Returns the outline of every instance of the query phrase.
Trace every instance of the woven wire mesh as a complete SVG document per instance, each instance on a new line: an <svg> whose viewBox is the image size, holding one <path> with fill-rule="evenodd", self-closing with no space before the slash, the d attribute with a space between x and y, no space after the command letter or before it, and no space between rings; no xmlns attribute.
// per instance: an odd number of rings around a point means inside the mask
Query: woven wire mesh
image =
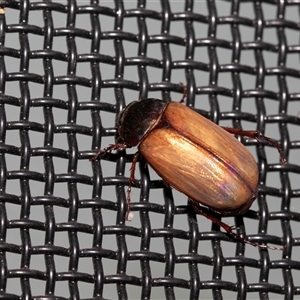
<svg viewBox="0 0 300 300"><path fill-rule="evenodd" d="M0 1L5 10L0 13L0 137L0 183L0 244L1 250L0 295L2 299L93 299L244 299L291 299L300 294L299 269L299 196L299 113L300 109L299 78L299 3L295 1L178 1L36 1L11 1ZM184 195L168 188L143 160L139 161L132 193L132 211L135 215L131 223L125 222L126 198L130 165L134 150L108 154L92 164L88 161L98 150L114 142L116 116L130 101L151 97L174 101L181 98L180 81L187 85L186 105L221 125L260 131L280 142L288 163L282 166L277 151L266 143L247 138L239 138L252 152L257 159L260 171L260 181L258 199L244 216L222 218L226 223L238 226L238 232L251 242L265 243L285 248L285 252L257 248L237 242L203 217L195 215Z"/></svg>

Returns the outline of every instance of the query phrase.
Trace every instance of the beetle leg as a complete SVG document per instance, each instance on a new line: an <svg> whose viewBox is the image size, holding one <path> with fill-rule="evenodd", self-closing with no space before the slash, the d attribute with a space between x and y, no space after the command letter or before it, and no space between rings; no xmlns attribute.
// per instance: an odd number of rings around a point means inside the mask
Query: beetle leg
<svg viewBox="0 0 300 300"><path fill-rule="evenodd" d="M198 202L190 198L188 198L188 199L196 213L202 215L217 225L224 229L227 233L233 237L238 241L244 244L248 244L261 249L265 249L278 250L284 251L286 249L284 248L275 247L267 245L262 245L258 243L249 241L233 231L234 230L238 229L238 227L234 226L230 226L215 217L211 214L200 207Z"/></svg>
<svg viewBox="0 0 300 300"><path fill-rule="evenodd" d="M134 178L136 166L137 160L138 160L139 152L136 152L134 155L131 166L130 171L129 183L127 191L127 200L126 198L127 205L126 218L125 216L126 221L130 221L131 219L130 217L129 219L130 210L131 196L130 198L131 193L131 189L133 182L134 184L135 176Z"/></svg>
<svg viewBox="0 0 300 300"><path fill-rule="evenodd" d="M215 224L223 228L227 233L231 235L234 234L232 230L233 230L233 228L225 223L221 221L208 212L207 212L199 206L199 203L194 200L190 198L188 199L192 206L195 212L201 215L202 215L211 221Z"/></svg>
<svg viewBox="0 0 300 300"><path fill-rule="evenodd" d="M261 139L265 140L268 144L276 148L277 148L278 151L280 155L280 159L282 164L285 164L286 162L286 158L285 160L283 152L282 150L278 143L274 140L261 134L259 131L247 131L236 128L224 127L221 126L223 129L232 134L249 137L252 138L256 139L258 141Z"/></svg>
<svg viewBox="0 0 300 300"><path fill-rule="evenodd" d="M179 103L183 103L185 98L187 97L187 89L186 85L184 85L181 81L179 84L181 87L183 91L183 94L181 100L180 99Z"/></svg>
<svg viewBox="0 0 300 300"><path fill-rule="evenodd" d="M115 144L111 145L98 151L98 153L91 158L90 157L90 161L94 161L96 160L102 155L108 152L110 152L114 150L123 150L127 148L129 148L130 147L126 144Z"/></svg>

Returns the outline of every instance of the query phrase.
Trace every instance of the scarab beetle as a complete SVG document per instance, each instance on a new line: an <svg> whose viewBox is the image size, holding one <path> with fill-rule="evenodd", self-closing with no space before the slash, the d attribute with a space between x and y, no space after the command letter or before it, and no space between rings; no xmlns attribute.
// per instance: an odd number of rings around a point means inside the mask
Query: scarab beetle
<svg viewBox="0 0 300 300"><path fill-rule="evenodd" d="M154 170L167 182L173 187L185 194L190 198L223 214L241 214L248 210L256 196L258 180L258 170L256 162L247 148L238 141L235 137L219 126L180 103L174 102L168 102L156 99L148 99L130 103L119 116L118 125L118 132L121 143L131 147L138 145L138 151Z"/></svg>
<svg viewBox="0 0 300 300"><path fill-rule="evenodd" d="M238 129L221 127L195 112L181 103L156 99L143 99L145 100L131 102L119 115L117 121L117 143L101 150L92 160L109 151L128 148L138 146L138 151L134 158L130 178L133 182L135 165L139 153L158 174L168 184L189 197L193 205L202 204L215 211L227 215L237 215L245 213L256 198L258 182L258 169L256 161L247 148L231 134L234 133L258 139L262 138L277 148L283 161L283 153L275 141L261 135L255 131L243 131Z"/></svg>

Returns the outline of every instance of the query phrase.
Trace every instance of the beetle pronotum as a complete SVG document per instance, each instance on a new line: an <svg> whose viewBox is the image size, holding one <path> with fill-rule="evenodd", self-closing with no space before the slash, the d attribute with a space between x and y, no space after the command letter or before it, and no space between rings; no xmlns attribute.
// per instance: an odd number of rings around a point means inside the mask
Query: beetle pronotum
<svg viewBox="0 0 300 300"><path fill-rule="evenodd" d="M191 109L177 102L154 99L143 99L145 100L131 102L118 116L117 125L118 143L101 150L91 159L93 161L105 153L114 150L121 150L137 146L138 150L133 159L128 190L127 206L128 208L126 218L128 220L131 186L134 180L135 165L140 154L166 183L188 196L189 200L196 212L205 216L224 228L228 233L233 235L240 241L258 246L257 244L248 242L232 232L232 228L203 211L198 205L201 204L223 215L239 215L245 213L250 207L257 195L258 177L257 163L247 148L236 139L232 134L240 135L258 139L262 138L279 150L282 162L284 161L283 154L277 143L273 140L260 134L256 131L243 131L238 129L221 127L200 115Z"/></svg>

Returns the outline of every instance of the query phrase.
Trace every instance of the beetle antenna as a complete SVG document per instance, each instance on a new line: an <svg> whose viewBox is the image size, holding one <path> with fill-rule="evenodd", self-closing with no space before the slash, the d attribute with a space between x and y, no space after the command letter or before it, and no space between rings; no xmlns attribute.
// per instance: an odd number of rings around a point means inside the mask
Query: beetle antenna
<svg viewBox="0 0 300 300"><path fill-rule="evenodd" d="M262 245L258 243L249 241L244 238L234 231L238 228L234 226L230 226L218 219L214 216L199 206L199 203L190 198L188 199L196 213L202 215L211 221L225 230L227 234L228 234L238 241L244 244L248 244L261 249L279 250L284 251L285 248L280 248L275 246L263 245Z"/></svg>

